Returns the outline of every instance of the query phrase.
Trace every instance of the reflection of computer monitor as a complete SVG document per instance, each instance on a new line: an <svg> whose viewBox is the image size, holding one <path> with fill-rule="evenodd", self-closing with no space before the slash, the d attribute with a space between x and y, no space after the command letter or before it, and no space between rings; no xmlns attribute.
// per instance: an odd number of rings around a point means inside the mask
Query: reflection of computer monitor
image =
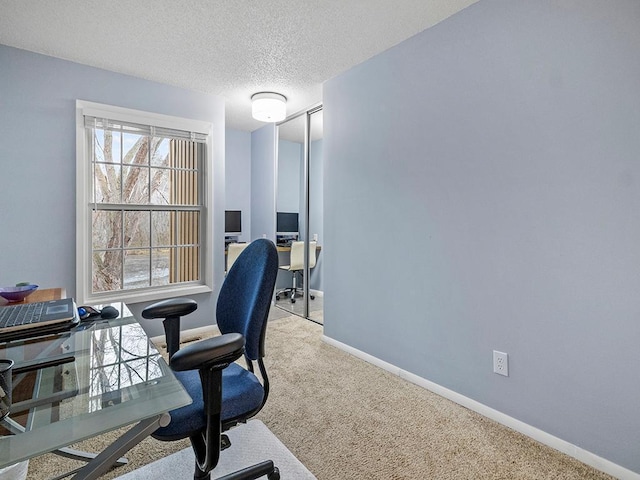
<svg viewBox="0 0 640 480"><path fill-rule="evenodd" d="M277 216L276 235L297 235L299 231L298 220L298 213L282 212L277 212Z"/></svg>
<svg viewBox="0 0 640 480"><path fill-rule="evenodd" d="M241 227L241 211L237 210L226 210L225 213L225 235L229 236L232 235L240 235L242 230Z"/></svg>

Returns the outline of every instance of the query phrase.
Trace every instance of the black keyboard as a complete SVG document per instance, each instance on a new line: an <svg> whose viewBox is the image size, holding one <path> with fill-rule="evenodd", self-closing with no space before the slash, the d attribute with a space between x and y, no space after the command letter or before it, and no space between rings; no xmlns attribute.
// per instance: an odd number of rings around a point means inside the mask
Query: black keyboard
<svg viewBox="0 0 640 480"><path fill-rule="evenodd" d="M22 325L38 323L43 320L44 304L40 303L33 303L31 304L25 304L0 308L0 329Z"/></svg>

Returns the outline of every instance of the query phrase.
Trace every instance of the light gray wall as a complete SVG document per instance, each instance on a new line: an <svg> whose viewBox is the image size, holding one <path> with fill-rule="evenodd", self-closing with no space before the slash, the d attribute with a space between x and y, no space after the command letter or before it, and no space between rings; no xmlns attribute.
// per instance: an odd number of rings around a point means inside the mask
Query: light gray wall
<svg viewBox="0 0 640 480"><path fill-rule="evenodd" d="M324 87L325 209L325 295L325 334L374 356L473 399L640 474L640 380L640 12L640 1L509 1L480 1L449 19L327 82ZM491 373L493 349L509 353L509 378Z"/></svg>
<svg viewBox="0 0 640 480"><path fill-rule="evenodd" d="M0 45L0 200L0 285L11 285L21 281L31 281L43 287L65 287L69 296L75 295L75 197L76 163L75 100L79 99L146 111L212 122L214 126L214 171L212 227L219 231L224 229L224 103L221 98L181 89ZM223 261L214 264L216 292L194 296L200 305L200 309L184 321L186 327L213 323L212 311L224 270ZM143 321L143 325L153 336L163 331L160 322ZM222 237L214 242L215 257L223 259L224 242ZM143 305L131 305L132 312L138 313Z"/></svg>
<svg viewBox="0 0 640 480"><path fill-rule="evenodd" d="M242 219L242 233L239 237L239 241L248 242L252 239L251 232L251 133L226 128L225 177L225 193L226 199L225 210L240 210Z"/></svg>
<svg viewBox="0 0 640 480"><path fill-rule="evenodd" d="M263 236L275 242L275 208L276 158L276 129L275 124L268 124L263 127L251 133L251 176L252 180L251 197L251 224L252 240Z"/></svg>

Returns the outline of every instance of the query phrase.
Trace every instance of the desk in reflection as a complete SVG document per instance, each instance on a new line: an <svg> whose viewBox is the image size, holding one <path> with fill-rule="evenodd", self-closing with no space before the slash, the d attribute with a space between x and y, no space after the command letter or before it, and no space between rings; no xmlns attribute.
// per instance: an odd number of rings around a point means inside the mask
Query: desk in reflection
<svg viewBox="0 0 640 480"><path fill-rule="evenodd" d="M291 250L291 246L289 245L277 245L277 247L276 247L278 252L290 252ZM322 247L320 245L316 245L316 254L318 254L321 250Z"/></svg>

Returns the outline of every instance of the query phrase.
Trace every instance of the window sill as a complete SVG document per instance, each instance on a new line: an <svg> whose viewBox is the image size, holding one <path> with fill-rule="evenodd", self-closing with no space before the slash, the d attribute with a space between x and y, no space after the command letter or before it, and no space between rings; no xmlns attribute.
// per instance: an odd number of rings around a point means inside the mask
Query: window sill
<svg viewBox="0 0 640 480"><path fill-rule="evenodd" d="M165 299L180 296L186 296L212 292L213 290L209 285L192 285L190 286L171 287L158 290L157 289L146 291L129 291L107 292L99 294L89 295L84 304L106 304L114 302L135 303L147 302Z"/></svg>

